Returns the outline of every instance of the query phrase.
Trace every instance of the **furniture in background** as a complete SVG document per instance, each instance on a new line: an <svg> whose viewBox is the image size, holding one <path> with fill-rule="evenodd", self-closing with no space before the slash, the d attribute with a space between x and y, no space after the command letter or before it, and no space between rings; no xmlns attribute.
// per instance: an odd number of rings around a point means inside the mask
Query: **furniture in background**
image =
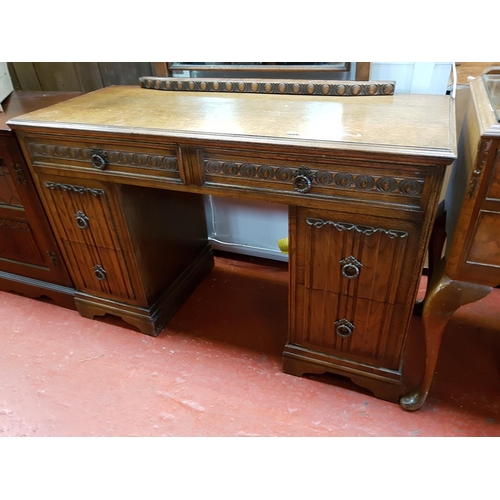
<svg viewBox="0 0 500 500"><path fill-rule="evenodd" d="M40 201L30 173L15 135L6 122L9 118L67 100L81 94L65 92L19 92L15 91L2 103L3 111L0 115L0 289L24 294L33 297L47 296L58 304L68 307L74 308L73 285Z"/></svg>
<svg viewBox="0 0 500 500"><path fill-rule="evenodd" d="M367 62L284 62L155 62L154 67L156 77L171 77L180 76L192 78L234 78L238 79L257 78L305 79L312 80L318 79L325 80L347 80L366 81L370 80L370 67L371 63Z"/></svg>
<svg viewBox="0 0 500 500"><path fill-rule="evenodd" d="M447 240L445 254L432 273L423 306L423 319L426 343L426 366L424 375L419 387L402 398L401 403L406 410L417 410L424 404L432 382L443 332L450 317L461 306L478 300L486 296L492 287L500 285L500 75L492 72L470 82L471 97L464 120L459 141L458 158L453 170L445 200L446 228ZM435 248L439 248L444 243L440 237Z"/></svg>
<svg viewBox="0 0 500 500"><path fill-rule="evenodd" d="M88 92L112 85L137 85L139 77L152 72L153 64L149 62L39 62L11 62L7 63L14 90L27 91L61 91Z"/></svg>
<svg viewBox="0 0 500 500"><path fill-rule="evenodd" d="M454 107L449 95L394 95L392 83L312 81L292 82L154 78L141 78L141 87L110 87L9 121L16 131L75 286L76 307L86 317L112 313L156 336L192 289L203 279L213 263L207 237L202 195L211 195L280 203L289 206L289 332L283 355L283 371L294 374L333 372L348 377L377 396L395 402L408 391L405 364L407 334L445 169L455 158Z"/></svg>

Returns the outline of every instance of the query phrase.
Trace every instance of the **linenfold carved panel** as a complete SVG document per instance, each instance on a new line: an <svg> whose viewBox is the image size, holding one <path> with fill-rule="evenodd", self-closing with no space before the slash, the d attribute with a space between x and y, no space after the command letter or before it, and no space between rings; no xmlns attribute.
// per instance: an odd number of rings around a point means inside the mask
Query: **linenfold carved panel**
<svg viewBox="0 0 500 500"><path fill-rule="evenodd" d="M12 219L2 218L0 221L0 253L3 258L9 258L13 260L25 262L36 265L43 265L44 261L36 242L30 226L27 222Z"/></svg>
<svg viewBox="0 0 500 500"><path fill-rule="evenodd" d="M19 195L13 180L11 173L7 167L4 163L2 158L0 158L0 205L6 205L16 207L21 207L23 206L19 198ZM19 178L15 180L19 182Z"/></svg>

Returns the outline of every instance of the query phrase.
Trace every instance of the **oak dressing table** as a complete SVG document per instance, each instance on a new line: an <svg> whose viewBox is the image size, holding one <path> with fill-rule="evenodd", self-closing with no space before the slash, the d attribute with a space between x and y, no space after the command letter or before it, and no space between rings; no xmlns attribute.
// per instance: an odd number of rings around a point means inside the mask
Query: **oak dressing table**
<svg viewBox="0 0 500 500"><path fill-rule="evenodd" d="M390 84L347 82L246 82L143 78L140 86L109 87L10 121L16 131L76 288L75 300L78 311L86 317L114 313L149 335L157 335L182 302L214 265L207 237L201 194L278 202L289 206L289 333L283 356L284 372L295 374L331 372L347 376L379 397L395 402L408 390L402 378L408 330L445 169L455 158L454 106L449 96L394 94Z"/></svg>

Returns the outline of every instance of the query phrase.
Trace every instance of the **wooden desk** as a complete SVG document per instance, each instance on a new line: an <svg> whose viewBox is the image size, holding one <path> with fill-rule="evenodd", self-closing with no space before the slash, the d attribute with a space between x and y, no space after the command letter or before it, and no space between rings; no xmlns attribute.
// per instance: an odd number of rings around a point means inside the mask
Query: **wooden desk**
<svg viewBox="0 0 500 500"><path fill-rule="evenodd" d="M445 200L447 245L445 254L432 276L424 302L423 317L427 349L425 374L419 387L402 398L401 403L406 410L417 410L424 404L433 378L443 332L451 315L461 306L479 300L488 294L492 287L500 284L500 117L496 114L483 79L479 78L470 82L471 97L461 132L458 157L451 176ZM496 82L496 107L500 113L500 76L492 75Z"/></svg>
<svg viewBox="0 0 500 500"><path fill-rule="evenodd" d="M0 114L0 289L24 294L33 297L47 296L58 304L74 308L74 289L57 244L41 204L30 173L14 133L6 123L10 118L67 100L82 94L75 92L20 92L14 91L2 104L3 110Z"/></svg>
<svg viewBox="0 0 500 500"><path fill-rule="evenodd" d="M293 374L331 372L347 376L379 397L395 401L407 390L403 377L406 338L445 168L455 159L454 105L448 96L416 95L339 96L310 95L275 94L236 92L193 92L189 82L183 91L166 91L135 87L109 87L47 109L19 117L9 123L17 132L77 291L75 297L77 308L85 316L114 313L151 335L157 335L181 303L212 267L212 256L207 238L201 194L280 202L289 206L289 337L283 353L283 371Z"/></svg>

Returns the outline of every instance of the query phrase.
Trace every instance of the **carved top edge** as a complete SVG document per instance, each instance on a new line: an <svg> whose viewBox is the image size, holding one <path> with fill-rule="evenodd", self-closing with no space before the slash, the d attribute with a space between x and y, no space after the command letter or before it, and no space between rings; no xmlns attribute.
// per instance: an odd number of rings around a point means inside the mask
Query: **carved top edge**
<svg viewBox="0 0 500 500"><path fill-rule="evenodd" d="M255 79L242 80L232 79L186 78L162 77L139 77L139 83L142 88L169 91L185 91L231 93L280 94L347 97L352 96L389 96L394 94L395 88L395 82L389 81L370 81L366 82L322 80L277 80Z"/></svg>

